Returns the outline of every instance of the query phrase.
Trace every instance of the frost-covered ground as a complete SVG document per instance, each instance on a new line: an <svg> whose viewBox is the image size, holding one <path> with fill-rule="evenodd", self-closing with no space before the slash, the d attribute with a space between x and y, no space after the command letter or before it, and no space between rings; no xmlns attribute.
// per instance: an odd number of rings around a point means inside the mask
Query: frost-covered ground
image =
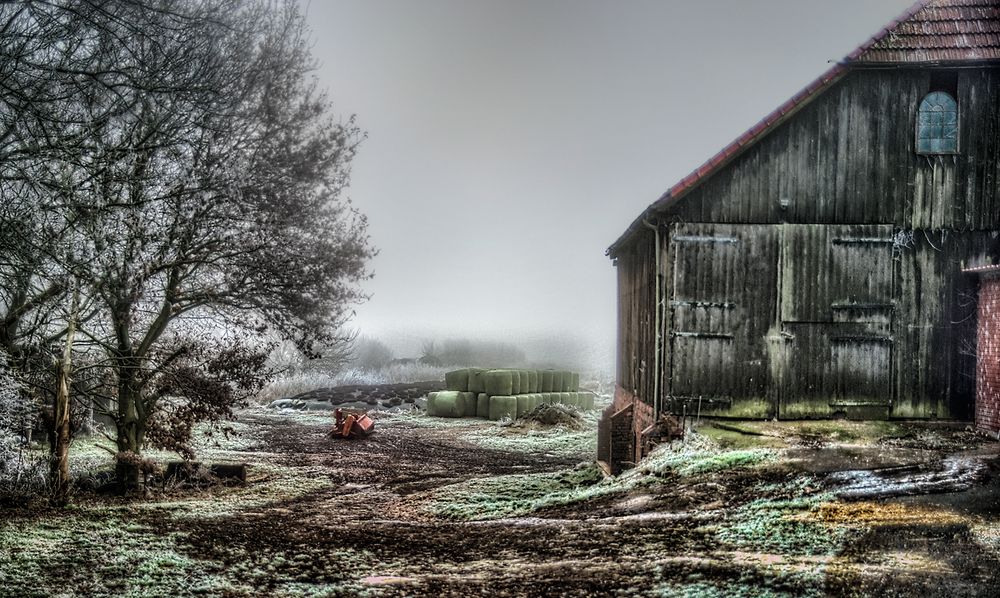
<svg viewBox="0 0 1000 598"><path fill-rule="evenodd" d="M819 422L797 424L745 423L723 428L705 426L685 441L662 447L638 467L616 478L607 478L594 463L596 412L585 417L585 430L501 425L480 420L444 420L417 414L377 414L377 435L357 442L326 439L329 415L246 411L230 436L201 437L199 458L208 462L248 462L251 476L247 487L164 488L139 501L79 493L68 510L8 510L0 523L0 596L598 596L996 596L1000 561L1000 499L996 446L961 430L879 423ZM73 445L74 469L80 474L107 466L107 453L88 440ZM874 494L843 500L860 472ZM952 462L968 463L964 475L948 473Z"/></svg>

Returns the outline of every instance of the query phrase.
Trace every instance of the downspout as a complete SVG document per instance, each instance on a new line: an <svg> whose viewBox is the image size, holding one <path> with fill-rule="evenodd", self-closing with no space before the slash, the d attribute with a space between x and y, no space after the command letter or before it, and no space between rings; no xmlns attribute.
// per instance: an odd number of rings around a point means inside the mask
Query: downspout
<svg viewBox="0 0 1000 598"><path fill-rule="evenodd" d="M662 335L661 329L662 320L661 315L663 307L662 297L660 231L658 224L652 224L647 219L643 219L643 224L654 232L655 285L655 332L654 355L653 419L654 423L659 420L660 410L660 390Z"/></svg>

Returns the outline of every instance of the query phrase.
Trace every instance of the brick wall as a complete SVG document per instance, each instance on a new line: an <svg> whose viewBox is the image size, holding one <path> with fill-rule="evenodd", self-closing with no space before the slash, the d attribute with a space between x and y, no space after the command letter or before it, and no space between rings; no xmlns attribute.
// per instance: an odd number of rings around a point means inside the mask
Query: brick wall
<svg viewBox="0 0 1000 598"><path fill-rule="evenodd" d="M598 459L607 462L614 472L630 466L643 457L641 439L641 432L654 423L652 406L641 401L632 393L618 386L612 403L605 411L599 429L599 440ZM613 414L620 415L613 418Z"/></svg>
<svg viewBox="0 0 1000 598"><path fill-rule="evenodd" d="M1000 277L985 278L981 280L978 308L976 419L976 425L981 429L992 432L1000 432Z"/></svg>
<svg viewBox="0 0 1000 598"><path fill-rule="evenodd" d="M634 401L633 420L633 428L632 432L634 437L636 461L644 457L643 448L641 440L641 433L654 423L652 406L637 400Z"/></svg>

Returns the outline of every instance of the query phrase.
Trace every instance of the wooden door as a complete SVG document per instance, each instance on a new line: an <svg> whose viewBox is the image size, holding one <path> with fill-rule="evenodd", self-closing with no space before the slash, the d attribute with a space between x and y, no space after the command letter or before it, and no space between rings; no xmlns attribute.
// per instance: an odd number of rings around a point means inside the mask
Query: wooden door
<svg viewBox="0 0 1000 598"><path fill-rule="evenodd" d="M706 413L737 412L750 417L771 417L775 406L768 398L769 368L765 337L771 324L776 321L778 269L778 227L761 225L675 224L671 226L670 249L672 271L666 329L669 333L667 408L678 413L685 408L691 413L697 408Z"/></svg>
<svg viewBox="0 0 1000 598"><path fill-rule="evenodd" d="M782 225L780 297L782 333L786 341L786 363L784 381L780 393L779 417L786 418L825 416L842 413L849 416L870 417L887 416L893 396L892 382L894 293L893 288L893 233L891 225Z"/></svg>

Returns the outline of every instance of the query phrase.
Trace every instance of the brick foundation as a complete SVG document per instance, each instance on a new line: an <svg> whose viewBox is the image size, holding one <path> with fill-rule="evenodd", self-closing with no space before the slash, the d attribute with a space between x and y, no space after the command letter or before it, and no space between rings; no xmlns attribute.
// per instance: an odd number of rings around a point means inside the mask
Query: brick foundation
<svg viewBox="0 0 1000 598"><path fill-rule="evenodd" d="M616 387L615 395L612 403L604 412L599 426L598 459L608 464L613 474L633 466L644 456L640 433L654 423L652 406L641 401L632 393L620 387Z"/></svg>
<svg viewBox="0 0 1000 598"><path fill-rule="evenodd" d="M994 277L981 279L978 307L977 372L976 410L976 426L982 430L995 433L1000 432L1000 278Z"/></svg>

